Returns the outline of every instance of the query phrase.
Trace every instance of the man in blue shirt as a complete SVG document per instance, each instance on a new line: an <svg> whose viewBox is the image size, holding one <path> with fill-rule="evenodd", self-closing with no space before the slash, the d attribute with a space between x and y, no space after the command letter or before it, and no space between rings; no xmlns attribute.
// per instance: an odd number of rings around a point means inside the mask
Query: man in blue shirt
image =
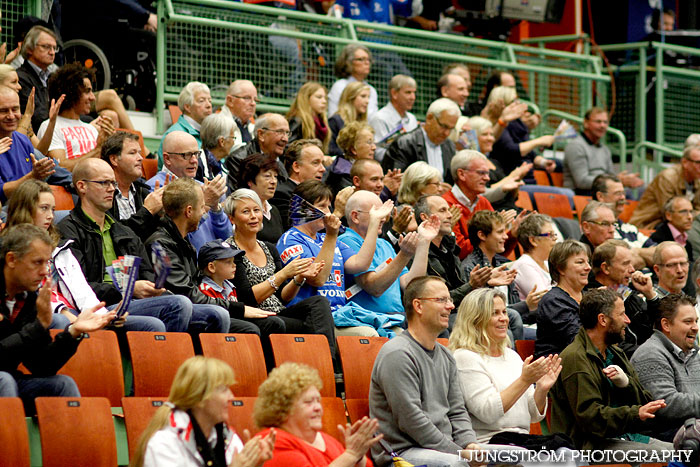
<svg viewBox="0 0 700 467"><path fill-rule="evenodd" d="M21 117L18 93L9 87L0 86L0 202L6 202L16 188L26 180L33 178L39 180L43 180L53 173L55 164L52 158L43 158L37 161L33 156L34 149L28 137L16 131ZM4 150L9 143L9 149Z"/></svg>
<svg viewBox="0 0 700 467"><path fill-rule="evenodd" d="M409 234L400 241L400 250L397 254L389 242L379 238L370 267L364 271L353 275L349 282L350 286L345 295L350 300L369 310L379 313L400 315L403 319L405 314L401 299L401 291L412 279L426 274L429 247L432 240L438 234L440 223L436 215L419 225L416 235ZM350 228L343 234L338 239L358 252L368 237L370 223L370 208L382 206L381 200L373 192L359 191L350 197L346 205L345 214ZM413 256L413 262L410 269L405 268Z"/></svg>

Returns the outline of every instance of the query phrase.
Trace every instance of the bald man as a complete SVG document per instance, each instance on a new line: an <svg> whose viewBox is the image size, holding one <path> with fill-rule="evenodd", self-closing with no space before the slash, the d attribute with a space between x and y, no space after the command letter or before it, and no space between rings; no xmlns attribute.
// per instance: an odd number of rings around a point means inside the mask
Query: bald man
<svg viewBox="0 0 700 467"><path fill-rule="evenodd" d="M405 316L404 308L401 301L401 291L412 279L426 274L430 242L438 235L440 223L434 215L430 220L421 223L417 231L406 235L399 243L400 249L398 255L389 242L381 238L377 240L376 248L370 267L365 271L352 275L348 275L349 299L366 309L381 313ZM356 252L360 250L368 231L370 219L368 213L372 207L382 207L382 200L373 192L361 190L353 194L346 203L345 214L349 228L339 237L339 241L343 242ZM406 267L413 256L414 259L409 271ZM379 225L380 232L383 223Z"/></svg>
<svg viewBox="0 0 700 467"><path fill-rule="evenodd" d="M194 178L198 167L200 150L196 139L190 134L180 131L173 131L165 136L163 143L163 169L145 183L154 191L165 185L168 181L183 177ZM204 183L197 181L203 188L206 206L210 214L202 220L198 230L188 234L188 238L197 250L206 242L216 239L226 240L232 234L232 226L222 209L222 204L226 191L226 177L220 174L212 180Z"/></svg>
<svg viewBox="0 0 700 467"><path fill-rule="evenodd" d="M234 119L240 131L241 142L248 144L253 138L251 134L252 128L251 119L254 117L258 100L258 95L257 90L252 81L246 80L234 80L229 87L225 100L225 104L221 109L222 114ZM238 139L233 147L238 146Z"/></svg>

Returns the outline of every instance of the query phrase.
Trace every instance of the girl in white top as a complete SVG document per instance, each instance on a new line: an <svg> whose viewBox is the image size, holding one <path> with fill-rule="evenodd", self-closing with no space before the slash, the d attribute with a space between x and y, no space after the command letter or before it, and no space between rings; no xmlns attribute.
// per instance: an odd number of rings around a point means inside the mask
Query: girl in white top
<svg viewBox="0 0 700 467"><path fill-rule="evenodd" d="M167 402L158 409L142 436L130 465L134 467L155 467L159 466L184 467L214 466L259 467L272 457L275 438L274 430L264 437L255 436L244 445L236 433L227 426L228 409L234 397L229 387L235 383L233 371L225 362L214 358L195 356L185 361L176 373Z"/></svg>
<svg viewBox="0 0 700 467"><path fill-rule="evenodd" d="M472 424L479 443L487 443L494 434L505 431L528 434L531 423L538 422L544 418L547 404L546 396L561 371L561 360L556 354L534 360L532 355L523 362L517 353L509 348L507 332L509 320L506 311L504 295L493 289L484 288L471 292L461 303L448 347L453 351L459 373L461 386L466 406L472 418Z"/></svg>
<svg viewBox="0 0 700 467"><path fill-rule="evenodd" d="M552 248L557 241L557 235L551 217L540 214L531 214L524 219L518 230L517 239L524 252L513 264L511 269L518 272L514 283L521 300L525 300L530 292L535 288L539 291L552 289L552 283L547 259Z"/></svg>

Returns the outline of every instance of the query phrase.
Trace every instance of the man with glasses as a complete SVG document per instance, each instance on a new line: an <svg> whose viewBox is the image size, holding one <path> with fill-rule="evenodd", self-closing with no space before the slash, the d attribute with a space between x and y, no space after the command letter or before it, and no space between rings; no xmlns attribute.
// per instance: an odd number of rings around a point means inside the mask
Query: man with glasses
<svg viewBox="0 0 700 467"><path fill-rule="evenodd" d="M700 145L687 145L684 149L680 164L676 164L658 174L645 190L629 222L642 229L655 229L658 224L664 220L662 212L665 203L674 196L683 196L692 202L694 214L697 214L700 209Z"/></svg>
<svg viewBox="0 0 700 467"><path fill-rule="evenodd" d="M581 229L583 233L580 239L581 242L589 246L590 251L594 251L596 247L600 245L604 242L613 238L617 223L614 212L609 205L596 201L591 201L584 209L581 215Z"/></svg>
<svg viewBox="0 0 700 467"><path fill-rule="evenodd" d="M241 141L236 140L233 146L238 146L240 142L249 143L254 139L250 132L253 130L251 121L255 114L257 104L259 103L257 90L253 83L248 80L234 80L229 87L225 100L225 104L221 109L221 113L234 120L240 131L240 135Z"/></svg>
<svg viewBox="0 0 700 467"><path fill-rule="evenodd" d="M448 349L437 342L437 337L447 329L450 314L454 307L448 288L440 277L423 275L411 281L406 288L403 301L408 326L406 331L382 346L375 361L371 377L369 397L370 417L378 419L379 430L392 448L404 459L414 465L447 466L468 465L460 455L472 449L479 449L469 415L464 404L455 361ZM378 465L390 465L392 457L379 446L373 445L371 453Z"/></svg>
<svg viewBox="0 0 700 467"><path fill-rule="evenodd" d="M460 250L458 255L460 259L464 259L473 249L468 232L468 223L475 212L483 210L494 211L489 201L482 195L486 190L486 186L489 181L489 166L487 158L477 151L469 150L462 150L455 155L451 162L450 170L455 183L450 190L442 195L450 206L457 205L461 212L461 216L453 228L456 243ZM517 233L517 228L527 214L525 210L517 218L513 210L502 213L506 225L510 224L509 237L506 250L512 249Z"/></svg>
<svg viewBox="0 0 700 467"><path fill-rule="evenodd" d="M165 135L163 143L163 169L145 183L153 190L166 185L171 180L183 177L194 179L198 168L200 151L198 142L193 136L181 131L174 131ZM212 180L206 180L204 183L197 181L203 187L205 203L208 209L208 215L202 217L202 221L198 229L188 234L188 240L194 245L197 250L206 242L216 239L226 240L232 233L232 225L223 211L221 204L226 191L226 178L220 174Z"/></svg>
<svg viewBox="0 0 700 467"><path fill-rule="evenodd" d="M574 190L579 195L591 195L591 189L593 181L597 175L604 173L611 174L615 173L612 162L612 155L610 149L601 141L608 129L609 116L607 111L599 107L593 107L586 112L583 123L583 132L569 142L565 148L564 167L564 186ZM625 187L638 188L644 184L637 174L623 171L617 175Z"/></svg>
<svg viewBox="0 0 700 467"><path fill-rule="evenodd" d="M630 320L629 326L625 335L625 339L620 345L629 358L639 346L652 335L655 318L660 296L654 290L651 278L646 276L640 271L635 270L633 262L633 254L629 245L624 240L611 239L598 246L593 253L592 260L592 275L585 289L589 290L604 287L620 293L624 302L626 313Z"/></svg>
<svg viewBox="0 0 700 467"><path fill-rule="evenodd" d="M396 139L390 146L382 162L382 166L385 172L394 169L399 169L403 172L408 166L417 161L423 161L438 169L447 183L453 183L453 176L450 171L450 163L456 151L454 143L448 139L450 133L455 127L461 112L457 104L452 100L445 98L439 98L430 104L427 112L426 121L414 130Z"/></svg>
<svg viewBox="0 0 700 467"><path fill-rule="evenodd" d="M230 156L226 158L223 164L223 169L228 175L228 184L231 189L238 187L239 177L242 161L251 154L258 153L274 157L278 163L278 179L280 183L289 177L281 159L285 151L290 135L289 124L285 117L280 114L272 113L267 113L257 117L254 128L254 138L247 144L233 151Z"/></svg>
<svg viewBox="0 0 700 467"><path fill-rule="evenodd" d="M111 275L106 270L113 261L124 255L139 256L141 260L133 294L134 298L127 311L133 316L155 318L163 323L152 325L147 321L134 330L162 330L180 332L187 330L192 314L192 304L184 297L164 294L165 289L156 289L154 282L155 276L149 255L140 239L132 230L112 218L107 212L112 208L114 194L118 185L112 169L106 161L92 158L79 162L74 169L74 184L80 200L76 206L57 226L62 237L73 241L68 245L80 266L87 282L99 300L104 301L108 307L116 306L123 298L122 293L113 282ZM151 329L145 329L146 324Z"/></svg>
<svg viewBox="0 0 700 467"><path fill-rule="evenodd" d="M658 278L658 283L655 290L662 298L670 294L676 294L681 293L686 285L689 273L689 263L686 249L671 240L658 244L653 257L653 269Z"/></svg>
<svg viewBox="0 0 700 467"><path fill-rule="evenodd" d="M689 261L692 263L694 259L692 246L688 238L688 233L693 225L693 207L690 201L686 198L682 196L674 196L667 201L663 208L663 214L665 221L657 227L656 231L651 235L650 239L656 243L660 243L666 241L674 241L686 249Z"/></svg>

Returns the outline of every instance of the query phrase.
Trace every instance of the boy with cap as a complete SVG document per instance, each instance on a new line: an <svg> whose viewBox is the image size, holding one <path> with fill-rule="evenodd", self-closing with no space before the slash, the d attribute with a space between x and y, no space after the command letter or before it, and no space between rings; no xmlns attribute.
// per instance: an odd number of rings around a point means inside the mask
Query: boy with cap
<svg viewBox="0 0 700 467"><path fill-rule="evenodd" d="M202 273L202 277L199 287L200 291L206 295L215 298L219 298L236 302L237 298L235 286L231 281L235 276L236 268L234 258L244 253L243 250L233 248L227 243L217 239L206 243L200 248L198 256L198 264L199 268Z"/></svg>

